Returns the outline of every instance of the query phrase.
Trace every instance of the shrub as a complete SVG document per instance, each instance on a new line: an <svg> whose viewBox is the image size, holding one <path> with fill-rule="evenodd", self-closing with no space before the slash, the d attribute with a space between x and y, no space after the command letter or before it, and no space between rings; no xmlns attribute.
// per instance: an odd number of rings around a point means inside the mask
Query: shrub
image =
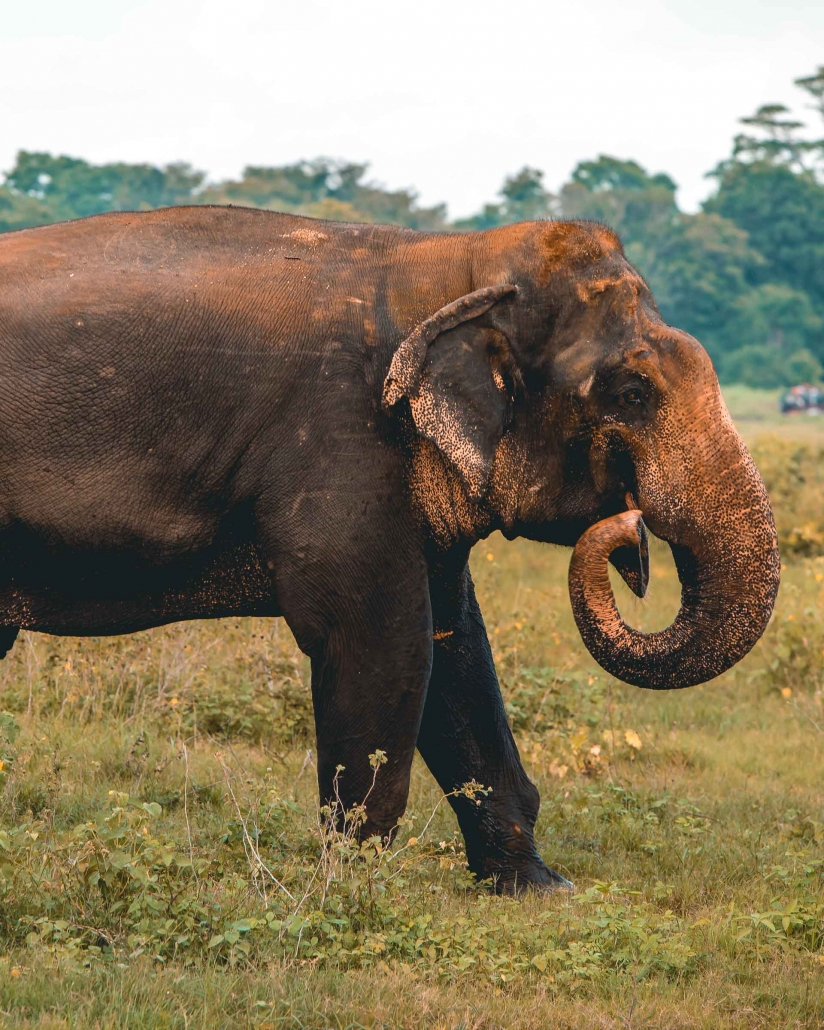
<svg viewBox="0 0 824 1030"><path fill-rule="evenodd" d="M766 485L776 517L781 552L783 559L824 555L824 513L821 506L821 497L824 492L824 447L819 444L802 443L783 439L777 436L764 436L752 447L752 454Z"/></svg>

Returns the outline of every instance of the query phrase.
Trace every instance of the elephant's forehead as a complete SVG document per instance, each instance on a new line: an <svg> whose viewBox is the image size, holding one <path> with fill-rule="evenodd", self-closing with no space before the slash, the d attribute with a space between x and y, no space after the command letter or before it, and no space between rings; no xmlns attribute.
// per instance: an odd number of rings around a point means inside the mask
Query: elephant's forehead
<svg viewBox="0 0 824 1030"><path fill-rule="evenodd" d="M643 280L633 269L627 268L621 272L578 279L575 285L577 296L582 303L589 305L597 303L606 297L618 305L625 305L629 312L634 312L638 305L642 291L646 288Z"/></svg>

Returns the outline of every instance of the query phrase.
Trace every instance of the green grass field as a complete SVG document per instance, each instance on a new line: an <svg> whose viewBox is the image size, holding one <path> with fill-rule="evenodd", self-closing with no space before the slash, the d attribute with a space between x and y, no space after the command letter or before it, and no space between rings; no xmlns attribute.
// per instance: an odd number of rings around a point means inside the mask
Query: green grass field
<svg viewBox="0 0 824 1030"><path fill-rule="evenodd" d="M519 747L543 798L536 839L547 861L575 882L576 893L516 900L488 896L468 881L454 818L422 763L415 766L409 815L389 853L331 832L317 812L306 664L281 621L249 620L184 624L130 637L83 641L24 634L0 669L0 1026L56 1028L439 1028L554 1028L821 1027L824 1023L824 624L824 484L820 480L824 423L774 416L775 396L738 391L728 397L774 495L786 565L776 613L763 641L743 663L712 684L670 694L644 692L607 678L587 656L572 622L565 584L569 551L493 537L474 550L474 574ZM677 609L678 585L669 556L656 546L649 598L639 603L620 585L622 609L633 624L648 629L665 625Z"/></svg>

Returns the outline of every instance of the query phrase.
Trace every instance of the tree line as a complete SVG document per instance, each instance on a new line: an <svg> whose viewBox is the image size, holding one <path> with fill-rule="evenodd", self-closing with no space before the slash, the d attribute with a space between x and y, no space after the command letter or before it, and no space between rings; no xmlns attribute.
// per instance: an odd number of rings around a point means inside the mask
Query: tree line
<svg viewBox="0 0 824 1030"><path fill-rule="evenodd" d="M546 188L542 171L526 167L506 179L497 198L471 218L449 221L445 205L423 207L412 189L388 190L368 179L368 165L321 158L278 167L247 166L239 179L210 183L205 173L181 162L160 168L147 164L112 163L97 165L78 158L22 151L0 184L0 232L115 210L143 210L179 204L231 204L273 209L335 220L393 223L418 229L448 231L489 228L528 219L581 218L605 222L620 234L628 257L649 282L666 321L692 332L708 349L723 380L770 388L824 377L824 139L810 136L784 105L766 104L743 122L729 155L708 173L715 186L699 212L690 214L677 208L675 183L665 172L650 173L635 161L604 156L581 162L556 194ZM824 65L816 73L795 80L810 107L824 121Z"/></svg>

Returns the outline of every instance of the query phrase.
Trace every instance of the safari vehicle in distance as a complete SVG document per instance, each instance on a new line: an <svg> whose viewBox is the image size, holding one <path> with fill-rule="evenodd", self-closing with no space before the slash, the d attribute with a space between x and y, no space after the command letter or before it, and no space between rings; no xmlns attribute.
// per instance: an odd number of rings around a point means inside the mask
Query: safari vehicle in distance
<svg viewBox="0 0 824 1030"><path fill-rule="evenodd" d="M797 414L801 413L816 416L824 412L824 390L817 386L806 383L793 386L783 393L780 400L780 409L783 414Z"/></svg>

